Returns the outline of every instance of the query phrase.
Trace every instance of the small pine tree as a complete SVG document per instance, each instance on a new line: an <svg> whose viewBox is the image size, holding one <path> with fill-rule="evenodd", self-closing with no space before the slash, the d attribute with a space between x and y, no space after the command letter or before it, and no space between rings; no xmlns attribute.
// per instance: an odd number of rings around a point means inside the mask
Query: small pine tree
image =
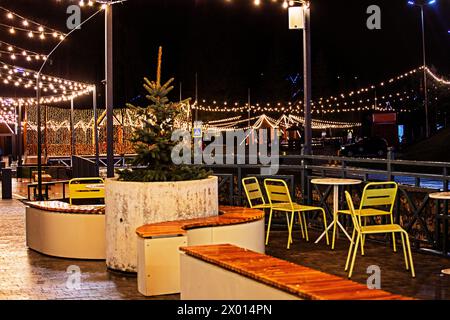
<svg viewBox="0 0 450 320"><path fill-rule="evenodd" d="M138 168L119 171L119 180L128 181L154 182L159 181L177 181L203 179L209 176L211 172L198 166L176 165L171 161L171 154L173 147L178 143L171 140L172 133L175 129L175 120L180 117L182 112L181 104L186 103L189 99L176 103L169 101L167 96L174 89L171 85L173 78L162 85L160 83L162 48L160 46L158 57L157 80L153 82L144 77L144 87L147 92L146 98L150 102L148 106L142 107L127 104L128 107L134 109L141 120L143 124L142 128L136 129L131 140L133 142L135 151L137 155L132 164Z"/></svg>

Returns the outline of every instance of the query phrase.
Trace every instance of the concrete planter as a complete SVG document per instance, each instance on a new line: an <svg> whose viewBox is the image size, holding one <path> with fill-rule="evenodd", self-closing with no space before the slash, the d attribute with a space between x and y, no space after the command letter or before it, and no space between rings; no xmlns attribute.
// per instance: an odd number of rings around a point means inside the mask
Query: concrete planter
<svg viewBox="0 0 450 320"><path fill-rule="evenodd" d="M130 272L137 272L137 237L135 232L136 228L144 224L214 216L218 215L218 186L217 177L212 176L207 179L175 182L126 182L115 179L107 179L105 183L106 225L106 262L108 267L115 270Z"/></svg>

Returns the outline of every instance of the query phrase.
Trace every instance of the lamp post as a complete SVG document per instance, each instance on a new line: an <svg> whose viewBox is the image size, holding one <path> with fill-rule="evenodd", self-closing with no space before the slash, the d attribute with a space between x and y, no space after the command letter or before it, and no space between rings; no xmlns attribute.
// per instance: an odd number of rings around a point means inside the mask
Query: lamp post
<svg viewBox="0 0 450 320"><path fill-rule="evenodd" d="M311 44L310 13L310 5L308 1L302 0L296 0L294 1L283 1L283 7L285 8L292 7L298 4L302 6L303 18L303 65L304 89L304 155L310 155L312 151L312 126L311 103L312 94L311 77Z"/></svg>
<svg viewBox="0 0 450 320"><path fill-rule="evenodd" d="M408 3L409 5L419 7L421 11L421 22L422 42L422 46L423 68L423 79L424 97L425 119L425 125L426 137L428 138L430 134L429 125L428 104L427 79L426 55L425 35L424 14L424 7L427 5L432 5L436 3L436 0L432 0L426 1L422 0L418 1L409 0Z"/></svg>

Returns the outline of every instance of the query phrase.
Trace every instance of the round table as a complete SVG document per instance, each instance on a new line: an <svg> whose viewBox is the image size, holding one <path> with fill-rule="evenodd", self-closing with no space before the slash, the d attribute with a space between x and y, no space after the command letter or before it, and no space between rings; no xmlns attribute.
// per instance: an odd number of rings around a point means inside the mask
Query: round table
<svg viewBox="0 0 450 320"><path fill-rule="evenodd" d="M441 200L450 200L450 192L438 192L436 193L431 193L429 196L430 199L433 199L438 201ZM442 273L448 275L450 275L450 267L449 269L445 269L441 270ZM436 210L439 210L439 203L437 203L438 209ZM448 223L446 219L444 223ZM438 213L439 215L439 211L437 211ZM436 227L438 227L437 225Z"/></svg>
<svg viewBox="0 0 450 320"><path fill-rule="evenodd" d="M320 236L314 243L318 243L325 235L327 231L336 225L341 229L351 242L351 236L347 232L338 219L338 215L337 213L339 209L339 186L343 186L356 185L361 184L363 181L355 179L337 178L319 178L317 179L312 179L311 182L312 184L321 185L333 185L333 220L324 232ZM332 245L332 249L334 249L334 245Z"/></svg>

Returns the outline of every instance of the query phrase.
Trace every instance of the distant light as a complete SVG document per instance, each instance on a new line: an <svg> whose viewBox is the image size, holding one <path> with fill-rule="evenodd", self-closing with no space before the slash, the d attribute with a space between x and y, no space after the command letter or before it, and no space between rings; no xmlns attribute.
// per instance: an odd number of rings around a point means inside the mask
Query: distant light
<svg viewBox="0 0 450 320"><path fill-rule="evenodd" d="M427 3L431 5L432 4L436 3L436 0L431 0Z"/></svg>
<svg viewBox="0 0 450 320"><path fill-rule="evenodd" d="M408 1L408 4L411 5L415 5L415 2L413 1Z"/></svg>
<svg viewBox="0 0 450 320"><path fill-rule="evenodd" d="M259 0L254 0L254 4L255 6L259 6L261 3L261 1Z"/></svg>

